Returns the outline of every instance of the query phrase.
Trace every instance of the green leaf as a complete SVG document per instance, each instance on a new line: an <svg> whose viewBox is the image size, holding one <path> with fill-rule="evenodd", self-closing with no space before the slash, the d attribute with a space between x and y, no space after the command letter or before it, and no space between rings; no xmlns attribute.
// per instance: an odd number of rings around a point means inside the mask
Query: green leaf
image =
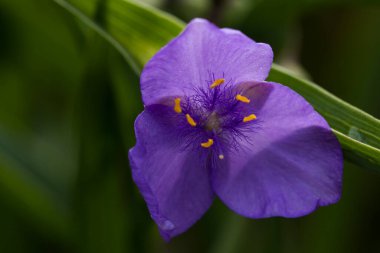
<svg viewBox="0 0 380 253"><path fill-rule="evenodd" d="M75 0L53 0L76 16L87 25L95 30L115 47L123 56L135 71L139 73L146 62L162 47L181 32L185 24L178 19L168 14L158 11L152 7L137 2L120 0L91 0L87 1ZM102 16L101 22L96 21L97 16ZM100 4L104 8L97 8ZM100 15L99 11L104 11Z"/></svg>
<svg viewBox="0 0 380 253"><path fill-rule="evenodd" d="M179 34L184 27L184 23L170 15L146 5L129 0L106 0L102 1L90 0L86 1L74 0L54 0L59 4L75 15L86 24L95 30L112 44L125 58L138 74L146 62L162 47ZM331 126L339 139L344 151L345 159L364 167L380 170L380 121L373 117L341 100L315 84L301 78L284 68L274 64L268 80L279 82L292 88L303 96L324 116ZM97 5L102 5L101 22L96 19L99 15Z"/></svg>
<svg viewBox="0 0 380 253"><path fill-rule="evenodd" d="M75 239L81 252L128 252L128 248L133 243L130 229L131 217L129 208L125 204L125 199L124 168L129 166L125 157L127 152L123 149L117 119L117 110L114 99L112 85L110 78L110 67L108 55L110 46L92 31L86 35L85 49L83 53L85 62L82 81L76 102L76 110L75 115L78 123L75 128L78 137L79 145L78 159L79 163L77 176L74 189L73 208L76 226L79 232Z"/></svg>

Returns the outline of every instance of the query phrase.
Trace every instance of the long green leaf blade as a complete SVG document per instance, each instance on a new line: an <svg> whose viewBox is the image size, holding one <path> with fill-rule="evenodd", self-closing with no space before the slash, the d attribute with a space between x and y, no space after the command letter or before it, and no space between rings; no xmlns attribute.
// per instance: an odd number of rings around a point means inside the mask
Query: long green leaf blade
<svg viewBox="0 0 380 253"><path fill-rule="evenodd" d="M129 0L105 0L101 1L91 0L86 1L72 0L54 0L59 4L75 15L86 24L97 31L119 50L136 72L140 72L145 63L162 47L179 34L185 24L168 14L137 2ZM380 121L373 117L341 100L315 84L300 78L286 69L274 64L268 80L279 82L292 88L306 98L327 120L340 140L347 160L367 168L380 169ZM97 20L95 11L100 3L104 8L102 23Z"/></svg>

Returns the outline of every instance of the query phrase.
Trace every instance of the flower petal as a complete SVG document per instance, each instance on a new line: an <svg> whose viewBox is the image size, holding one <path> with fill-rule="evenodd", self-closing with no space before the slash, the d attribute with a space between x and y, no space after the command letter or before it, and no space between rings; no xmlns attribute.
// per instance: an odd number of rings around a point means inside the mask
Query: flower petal
<svg viewBox="0 0 380 253"><path fill-rule="evenodd" d="M158 225L161 235L167 240L185 231L199 219L209 207L213 201L214 195L212 191L209 176L209 170L206 169L205 157L198 155L197 152L188 152L181 148L181 142L173 120L176 117L171 117L173 109L163 105L152 105L145 108L144 112L140 114L135 123L135 129L137 142L135 147L130 150L129 155L132 171L133 178L144 198L147 204L152 217Z"/></svg>
<svg viewBox="0 0 380 253"><path fill-rule="evenodd" d="M236 35L238 39L240 36L240 39L245 40L248 42L250 41L250 42L254 41L253 42L255 41L251 39L244 34L239 30L228 28L221 28L220 30L226 34L231 35Z"/></svg>
<svg viewBox="0 0 380 253"><path fill-rule="evenodd" d="M141 89L144 103L147 105L154 103L167 96L180 95L192 95L196 89L205 86L210 85L214 79L223 78L233 83L241 82L250 80L263 81L269 73L273 58L273 52L269 45L262 43L256 43L238 31L230 29L220 29L206 20L200 19L193 19L181 34L158 52L146 65L141 76Z"/></svg>
<svg viewBox="0 0 380 253"><path fill-rule="evenodd" d="M240 148L225 155L225 159L217 162L212 171L212 182L214 190L226 205L241 215L253 218L261 218L274 216L295 217L305 215L313 211L318 207L337 202L340 198L343 160L340 145L323 118L299 95L290 89L279 84L262 82L246 86L245 95L251 98L251 108L257 116L257 126L255 130L245 134L245 139L240 142Z"/></svg>

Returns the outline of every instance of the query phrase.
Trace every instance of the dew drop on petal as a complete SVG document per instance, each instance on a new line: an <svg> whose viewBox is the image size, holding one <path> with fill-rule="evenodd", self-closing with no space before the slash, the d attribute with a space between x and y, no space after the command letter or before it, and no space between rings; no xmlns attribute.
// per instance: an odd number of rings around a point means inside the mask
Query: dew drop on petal
<svg viewBox="0 0 380 253"><path fill-rule="evenodd" d="M161 230L166 231L170 231L174 229L175 229L175 225L169 220L164 220L166 221L161 222L161 224L159 224Z"/></svg>

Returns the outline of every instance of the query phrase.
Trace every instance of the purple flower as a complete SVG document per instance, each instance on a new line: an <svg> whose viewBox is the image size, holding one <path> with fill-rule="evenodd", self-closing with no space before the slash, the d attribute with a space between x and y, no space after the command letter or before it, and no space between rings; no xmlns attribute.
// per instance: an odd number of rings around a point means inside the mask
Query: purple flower
<svg viewBox="0 0 380 253"><path fill-rule="evenodd" d="M203 215L217 196L232 210L241 215L252 218L262 218L275 216L296 217L308 214L318 207L338 202L341 194L342 155L339 143L326 122L304 98L283 85L264 81L268 74L272 63L273 54L269 45L255 42L238 31L230 29L220 29L205 20L195 18L181 34L158 52L146 65L141 76L141 88L145 109L135 121L136 145L129 153L133 177L147 204L152 217L157 224L162 236L167 240L185 231Z"/></svg>

